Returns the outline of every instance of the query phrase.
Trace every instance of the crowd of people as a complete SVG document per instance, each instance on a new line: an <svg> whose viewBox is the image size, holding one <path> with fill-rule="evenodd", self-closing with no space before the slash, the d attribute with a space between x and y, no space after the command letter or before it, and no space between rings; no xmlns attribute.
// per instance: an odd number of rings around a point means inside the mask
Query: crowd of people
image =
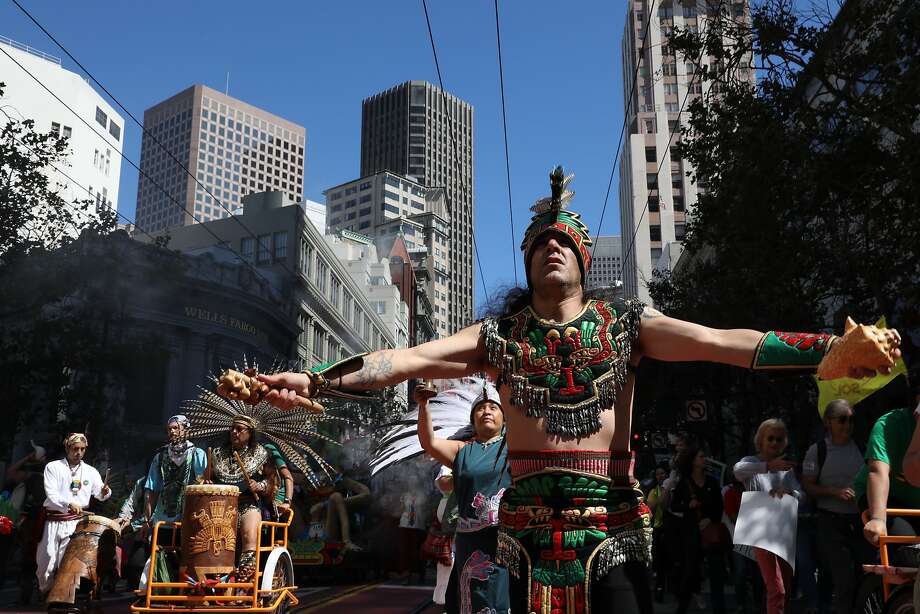
<svg viewBox="0 0 920 614"><path fill-rule="evenodd" d="M920 536L920 524L913 517L887 516L886 509L920 509L920 386L914 384L912 402L882 415L875 423L864 445L853 437L854 409L845 399L829 402L823 413L824 433L806 449L800 463L789 451L789 434L783 421L775 418L761 422L754 437L754 454L739 459L721 484L719 478L707 471L707 456L691 435L678 436L672 461L657 466L645 484L648 504L652 512L655 596L660 603L669 591L677 601L678 614L694 607L720 614L726 613L725 585L734 585L734 606L740 612L758 611L760 606L769 614L788 612L791 599L798 594L804 613L861 611L856 592L864 577L862 565L877 563L880 535ZM776 498L791 497L797 501L796 549L793 562L765 549L733 544L731 535L738 518L743 492L760 492ZM905 567L917 566L915 551L905 546L893 552L895 562ZM704 575L707 579L711 603L706 606L701 589Z"/></svg>

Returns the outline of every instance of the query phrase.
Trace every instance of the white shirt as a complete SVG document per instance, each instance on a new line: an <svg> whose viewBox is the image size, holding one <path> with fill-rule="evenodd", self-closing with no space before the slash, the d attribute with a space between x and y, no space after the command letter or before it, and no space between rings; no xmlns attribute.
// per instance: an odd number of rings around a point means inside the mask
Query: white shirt
<svg viewBox="0 0 920 614"><path fill-rule="evenodd" d="M45 509L61 512L68 512L69 503L75 503L85 509L89 504L91 495L101 501L105 501L111 494L111 490L104 496L100 495L103 484L101 476L95 468L81 461L77 467L72 470L66 458L47 463L44 470L44 486L46 494L44 505ZM73 482L79 482L79 488L75 495L71 488Z"/></svg>

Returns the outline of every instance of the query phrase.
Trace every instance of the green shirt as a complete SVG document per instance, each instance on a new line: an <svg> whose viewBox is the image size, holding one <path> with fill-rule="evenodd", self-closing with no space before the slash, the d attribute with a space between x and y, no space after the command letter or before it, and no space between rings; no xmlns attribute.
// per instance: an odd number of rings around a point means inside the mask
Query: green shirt
<svg viewBox="0 0 920 614"><path fill-rule="evenodd" d="M279 488L274 497L276 503L283 503L287 496L286 492L285 481L280 475L280 469L287 466L286 460L276 446L270 443L263 444L263 445L269 453L271 459L272 459L279 474L280 483Z"/></svg>
<svg viewBox="0 0 920 614"><path fill-rule="evenodd" d="M867 493L868 461L877 460L886 463L890 468L889 507L920 508L920 488L912 486L905 480L902 464L917 424L911 408L901 408L893 410L879 418L874 425L870 434L865 453L866 464L861 468L854 481L854 488L858 501Z"/></svg>

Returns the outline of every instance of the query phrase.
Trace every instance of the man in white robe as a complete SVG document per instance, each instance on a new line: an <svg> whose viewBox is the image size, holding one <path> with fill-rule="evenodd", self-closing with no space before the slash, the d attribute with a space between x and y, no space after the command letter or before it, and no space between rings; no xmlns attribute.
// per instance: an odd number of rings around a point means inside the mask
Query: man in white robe
<svg viewBox="0 0 920 614"><path fill-rule="evenodd" d="M43 535L36 554L38 584L41 592L46 593L51 587L54 574L60 563L70 539L92 496L103 502L111 495L111 490L103 481L98 471L82 461L87 448L87 437L81 433L71 433L64 441L66 457L47 464L44 470L44 483L46 498L43 504L46 518Z"/></svg>

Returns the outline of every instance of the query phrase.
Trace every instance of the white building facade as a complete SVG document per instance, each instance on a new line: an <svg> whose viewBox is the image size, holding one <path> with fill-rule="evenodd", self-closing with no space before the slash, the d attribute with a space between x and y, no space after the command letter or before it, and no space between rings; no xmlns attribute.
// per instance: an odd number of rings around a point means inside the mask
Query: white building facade
<svg viewBox="0 0 920 614"><path fill-rule="evenodd" d="M79 75L63 68L60 59L1 36L0 38L0 81L6 84L0 101L0 122L5 125L8 120L33 120L35 131L41 133L51 132L68 138L69 152L66 166L61 168L71 179L54 169L48 168L48 175L53 182L60 185L59 195L68 202L90 199L95 202L97 212L105 208L117 209L125 123L122 117ZM48 90L67 104L59 102ZM36 79L46 86L47 91Z"/></svg>
<svg viewBox="0 0 920 614"><path fill-rule="evenodd" d="M449 312L450 304L449 296L451 255L450 226L443 189L426 187L412 178L385 171L348 182L325 190L327 215L327 229L330 234L344 230L355 232L373 237L379 253L388 253L396 237L402 236L432 307L432 317L437 336L444 337L450 334Z"/></svg>
<svg viewBox="0 0 920 614"><path fill-rule="evenodd" d="M712 81L702 81L699 68L716 64L717 60L706 54L698 64L678 55L668 41L675 27L697 32L708 27L710 11L728 10L735 20L751 20L747 0L710 0L690 3L629 0L622 44L622 69L627 78L624 82L624 100L629 128L619 169L619 196L621 227L623 235L623 281L625 294L651 303L647 285L653 278L653 269L669 270L679 256L687 222L698 196L706 187L695 184L687 175L693 170L687 161L677 157L674 148L679 140L682 107L685 113L691 101L714 86ZM743 69L743 78L754 79L753 70ZM655 11L649 21L649 9Z"/></svg>

